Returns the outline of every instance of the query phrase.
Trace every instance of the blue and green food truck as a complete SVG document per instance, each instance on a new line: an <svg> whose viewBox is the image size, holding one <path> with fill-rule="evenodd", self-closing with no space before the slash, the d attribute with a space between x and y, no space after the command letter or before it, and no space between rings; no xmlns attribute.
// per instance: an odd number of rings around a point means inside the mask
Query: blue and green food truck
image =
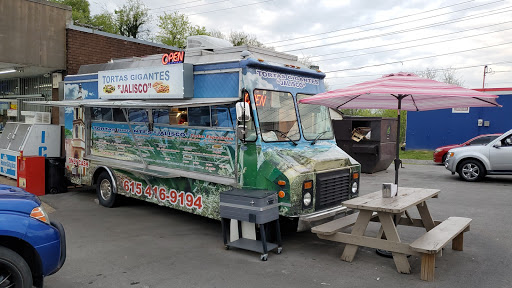
<svg viewBox="0 0 512 288"><path fill-rule="evenodd" d="M329 110L323 106L299 104L298 100L324 91L324 73L302 66L295 56L267 49L248 46L208 48L200 45L185 51L174 51L161 55L114 60L107 63L82 66L77 75L66 76L64 83L65 101L51 101L50 105L65 107L65 128L66 174L73 184L96 186L100 204L107 207L115 206L117 194L135 198L219 220L219 205L220 193L233 188L270 190L278 192L280 215L301 230L308 229L312 222L330 219L346 211L341 202L358 195L360 165L336 145Z"/></svg>

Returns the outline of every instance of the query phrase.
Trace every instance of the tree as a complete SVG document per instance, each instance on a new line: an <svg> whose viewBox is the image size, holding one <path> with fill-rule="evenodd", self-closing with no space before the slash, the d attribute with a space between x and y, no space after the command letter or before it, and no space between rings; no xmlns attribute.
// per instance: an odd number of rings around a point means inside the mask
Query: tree
<svg viewBox="0 0 512 288"><path fill-rule="evenodd" d="M127 4L123 5L121 9L115 11L117 29L120 35L130 37L137 38L141 33L149 31L142 28L145 24L147 24L151 21L151 17L149 14L149 9L139 0L128 0Z"/></svg>
<svg viewBox="0 0 512 288"><path fill-rule="evenodd" d="M159 30L156 39L162 43L168 45L180 48L186 48L186 41L187 37L195 35L210 35L207 31L205 27L194 25L189 21L188 17L184 14L179 13L178 11L175 11L171 13L164 13L164 15L159 16L158 23Z"/></svg>
<svg viewBox="0 0 512 288"><path fill-rule="evenodd" d="M80 24L89 24L90 22L90 5L88 1L86 0L50 0L48 1L52 2L65 5L72 7L72 18L75 23Z"/></svg>
<svg viewBox="0 0 512 288"><path fill-rule="evenodd" d="M261 42L257 40L256 36L242 32L235 31L231 31L229 35L228 40L235 46L249 45L259 47L266 47Z"/></svg>
<svg viewBox="0 0 512 288"><path fill-rule="evenodd" d="M438 69L428 68L424 70L417 73L419 76L433 80L455 85L463 87L464 83L464 79L463 81L458 75L457 76L456 69L449 67L451 68L443 69ZM438 73L439 71L443 71L443 74L440 76Z"/></svg>
<svg viewBox="0 0 512 288"><path fill-rule="evenodd" d="M115 20L115 15L105 10L102 13L94 15L91 20L90 24L96 27L100 30L108 33L119 34L120 34L117 28L116 19Z"/></svg>

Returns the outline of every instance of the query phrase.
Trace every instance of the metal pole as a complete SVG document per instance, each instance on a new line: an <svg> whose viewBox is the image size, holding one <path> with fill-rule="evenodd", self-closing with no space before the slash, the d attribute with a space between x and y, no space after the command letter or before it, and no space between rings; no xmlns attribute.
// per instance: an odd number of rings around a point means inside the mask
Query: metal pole
<svg viewBox="0 0 512 288"><path fill-rule="evenodd" d="M483 80L482 90L483 89L485 89L485 77L487 70L488 66L486 64L484 67Z"/></svg>
<svg viewBox="0 0 512 288"><path fill-rule="evenodd" d="M400 95L397 97L398 101L398 111L397 120L398 122L397 127L396 146L395 170L395 184L398 185L398 179L400 163L400 159L399 155L400 151L400 137L401 117L400 113L401 107L401 101L403 96L401 95Z"/></svg>

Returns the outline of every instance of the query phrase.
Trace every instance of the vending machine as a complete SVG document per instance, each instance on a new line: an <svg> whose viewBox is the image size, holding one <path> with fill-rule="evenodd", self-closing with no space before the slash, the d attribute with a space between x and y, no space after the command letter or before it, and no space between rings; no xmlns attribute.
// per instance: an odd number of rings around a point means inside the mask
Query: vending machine
<svg viewBox="0 0 512 288"><path fill-rule="evenodd" d="M0 137L0 174L12 178L17 179L17 157L21 154L26 156L60 157L61 147L61 128L59 125L43 124L36 124L16 123L7 123ZM44 173L44 169L40 172Z"/></svg>

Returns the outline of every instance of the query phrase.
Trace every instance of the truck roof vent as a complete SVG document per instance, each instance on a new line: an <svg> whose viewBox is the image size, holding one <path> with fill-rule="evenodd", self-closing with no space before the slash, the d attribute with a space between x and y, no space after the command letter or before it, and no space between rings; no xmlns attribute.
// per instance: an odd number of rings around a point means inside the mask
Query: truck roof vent
<svg viewBox="0 0 512 288"><path fill-rule="evenodd" d="M204 35L196 35L194 36L189 36L187 39L187 50L211 50L219 48L233 47L233 46L229 41L222 39Z"/></svg>

